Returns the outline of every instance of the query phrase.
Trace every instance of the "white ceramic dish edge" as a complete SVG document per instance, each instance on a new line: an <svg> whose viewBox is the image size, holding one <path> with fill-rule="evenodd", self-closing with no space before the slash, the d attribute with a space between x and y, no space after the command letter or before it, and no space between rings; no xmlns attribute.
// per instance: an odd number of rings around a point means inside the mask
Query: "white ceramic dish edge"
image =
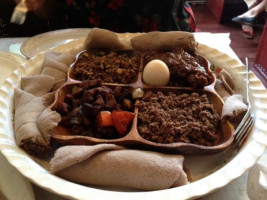
<svg viewBox="0 0 267 200"><path fill-rule="evenodd" d="M56 30L39 34L32 37L27 40L22 44L20 49L23 55L24 55L28 58L34 57L34 56L47 50L47 49L51 49L55 47L69 42L75 40L80 40L78 39L83 38L85 39L91 29L89 28L72 28L70 29L66 29Z"/></svg>
<svg viewBox="0 0 267 200"><path fill-rule="evenodd" d="M212 174L188 185L165 190L148 192L119 192L87 187L72 183L52 175L45 169L39 165L15 144L14 140L12 123L13 119L13 88L18 86L20 77L27 74L38 74L40 70L34 68L38 63L42 62L43 54L39 54L38 56L32 59L25 65L14 72L4 83L0 90L0 148L2 152L12 165L16 167L23 175L38 185L54 193L68 198L79 199L89 199L93 200L108 199L141 199L191 199L199 197L211 192L226 185L233 180L241 175L252 166L263 153L267 145L267 119L266 115L267 109L267 92L257 77L251 71L250 75L251 85L250 85L252 104L256 120L253 130L246 143L234 158ZM199 53L205 56L210 60L212 64L223 67L230 67L237 73L244 74L245 67L221 52L203 45L199 48ZM81 49L81 41L75 41L55 48L56 51L63 51L75 47L73 50L79 52ZM244 91L240 88L241 93Z"/></svg>

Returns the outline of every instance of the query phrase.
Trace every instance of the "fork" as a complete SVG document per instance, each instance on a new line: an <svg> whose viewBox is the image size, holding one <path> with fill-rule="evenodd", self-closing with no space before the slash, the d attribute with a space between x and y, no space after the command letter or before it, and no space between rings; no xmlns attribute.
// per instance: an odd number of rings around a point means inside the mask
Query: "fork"
<svg viewBox="0 0 267 200"><path fill-rule="evenodd" d="M245 139L246 139L250 132L249 131L252 126L254 122L254 117L251 111L251 106L249 98L249 71L248 58L246 58L246 102L248 106L248 107L247 111L242 120L236 129L234 135L234 142L236 146L240 147L243 143Z"/></svg>
<svg viewBox="0 0 267 200"><path fill-rule="evenodd" d="M12 15L10 22L13 23L21 25L22 24L25 22L27 11L28 13L28 8L26 4L26 0L21 0L21 1L15 8Z"/></svg>

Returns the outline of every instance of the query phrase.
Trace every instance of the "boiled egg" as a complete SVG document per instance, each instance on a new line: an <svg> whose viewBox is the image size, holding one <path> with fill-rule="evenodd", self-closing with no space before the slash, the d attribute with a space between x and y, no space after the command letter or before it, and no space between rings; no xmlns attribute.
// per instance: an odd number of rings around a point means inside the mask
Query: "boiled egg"
<svg viewBox="0 0 267 200"><path fill-rule="evenodd" d="M168 84L169 82L170 76L170 72L168 67L163 61L156 59L154 60L152 60L146 64L145 68L144 68L142 77L145 84L146 83L147 85L156 86L164 86Z"/></svg>

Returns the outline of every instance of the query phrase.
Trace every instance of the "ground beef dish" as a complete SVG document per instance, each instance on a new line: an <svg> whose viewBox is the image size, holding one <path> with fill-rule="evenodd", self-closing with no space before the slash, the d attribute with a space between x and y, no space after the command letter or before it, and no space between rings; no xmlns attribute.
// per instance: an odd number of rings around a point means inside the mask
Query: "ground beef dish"
<svg viewBox="0 0 267 200"><path fill-rule="evenodd" d="M72 75L78 80L87 80L100 79L104 82L109 83L120 83L125 84L130 83L134 81L138 74L139 68L139 57L128 52L123 53L123 52L110 51L98 50L100 51L90 52L86 51L81 53L72 69Z"/></svg>
<svg viewBox="0 0 267 200"><path fill-rule="evenodd" d="M157 59L161 60L166 63L166 64L169 68L171 77L170 76L170 81L169 85L178 86L188 86L196 88L202 88L210 84L212 79L212 75L208 73L207 72L205 67L201 61L196 55L192 55L182 49L175 49L177 50L169 51L156 51L148 53L145 57L145 64L152 60Z"/></svg>
<svg viewBox="0 0 267 200"><path fill-rule="evenodd" d="M197 144L207 146L215 145L220 136L216 134L216 130L218 129L220 118L214 109L212 104L210 104L206 95L200 95L197 93L177 95L173 93L169 93L165 95L161 92L157 92L153 93L149 91L144 96L143 100L138 103L137 105L139 109L138 116L138 130L140 135L144 138L151 141L159 143L169 143L180 142Z"/></svg>

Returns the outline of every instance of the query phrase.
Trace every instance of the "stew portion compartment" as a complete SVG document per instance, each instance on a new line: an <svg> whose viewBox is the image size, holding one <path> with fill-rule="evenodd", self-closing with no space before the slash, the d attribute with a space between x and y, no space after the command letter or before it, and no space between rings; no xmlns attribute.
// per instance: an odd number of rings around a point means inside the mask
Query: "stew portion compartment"
<svg viewBox="0 0 267 200"><path fill-rule="evenodd" d="M132 98L132 89L128 87L114 86L109 86L103 85L101 80L96 79L94 80L90 80L79 82L68 83L57 91L55 103L52 105L52 109L58 112L61 116L61 121L54 131L55 134L92 137L102 139L115 139L123 137L130 131L134 117L134 101Z"/></svg>
<svg viewBox="0 0 267 200"><path fill-rule="evenodd" d="M137 52L128 50L118 50L96 49L91 49L93 50L84 51L79 54L75 62L71 67L69 73L69 78L76 80L82 81L87 80L101 79L104 83L108 83L129 84L135 82L138 78L138 74L140 70L141 58Z"/></svg>
<svg viewBox="0 0 267 200"><path fill-rule="evenodd" d="M158 51L152 51L147 53L144 57L144 65L143 63L144 68L150 61L155 60L160 60L164 62L168 66L170 73L170 80L168 86L190 87L194 88L201 89L213 83L214 81L214 77L210 70L210 65L207 59L202 56L195 54L191 54L179 48L174 50Z"/></svg>

